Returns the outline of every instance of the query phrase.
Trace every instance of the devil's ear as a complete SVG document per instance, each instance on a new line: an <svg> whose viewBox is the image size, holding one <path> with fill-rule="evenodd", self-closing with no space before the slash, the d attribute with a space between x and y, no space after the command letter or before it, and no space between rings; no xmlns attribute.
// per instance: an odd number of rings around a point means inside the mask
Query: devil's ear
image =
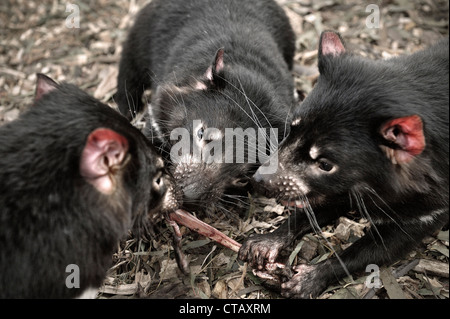
<svg viewBox="0 0 450 319"><path fill-rule="evenodd" d="M334 57L338 57L346 52L343 42L339 34L335 32L331 31L324 31L321 35L319 40L318 61L318 65L319 71L321 75L326 75L333 66Z"/></svg>
<svg viewBox="0 0 450 319"><path fill-rule="evenodd" d="M423 124L421 118L417 115L410 116L392 119L384 123L381 127L380 132L386 144L381 147L385 152L388 158L395 164L403 164L408 163L414 159L414 157L422 153L426 144L423 129Z"/></svg>
<svg viewBox="0 0 450 319"><path fill-rule="evenodd" d="M35 96L34 100L35 102L39 100L46 94L58 88L58 84L53 80L49 77L43 74L39 73L37 73L37 78L36 85Z"/></svg>
<svg viewBox="0 0 450 319"><path fill-rule="evenodd" d="M121 135L110 129L103 128L99 128L90 133L88 137L84 148L82 152L80 164L80 174L101 193L110 194L115 191L116 183L116 175L118 172L117 167L122 164L125 159L128 152L128 140Z"/></svg>
<svg viewBox="0 0 450 319"><path fill-rule="evenodd" d="M224 76L224 48L217 49L217 51L213 60L211 64L208 68L205 74L206 79L209 87L219 89L224 87L226 83Z"/></svg>
<svg viewBox="0 0 450 319"><path fill-rule="evenodd" d="M330 55L334 56L338 56L345 53L345 48L342 39L338 32L330 31L323 31L320 37L319 44L319 59L324 56Z"/></svg>

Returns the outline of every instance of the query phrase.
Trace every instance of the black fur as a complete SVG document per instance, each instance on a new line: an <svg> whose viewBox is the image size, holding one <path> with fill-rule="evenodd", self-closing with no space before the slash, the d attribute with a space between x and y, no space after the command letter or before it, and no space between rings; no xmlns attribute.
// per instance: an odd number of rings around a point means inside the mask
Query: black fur
<svg viewBox="0 0 450 319"><path fill-rule="evenodd" d="M124 46L119 70L117 100L121 112L130 117L143 109L142 95L145 88L152 88L152 102L147 134L150 139L156 135L162 139L164 149L167 155L173 143L169 141L169 135L175 128L187 128L195 144L199 132L193 132L193 120L202 120L202 129L217 128L224 132L224 128L265 128L276 127L280 141L285 133L285 124L294 101L292 76L290 72L293 62L295 36L282 9L272 0L239 1L235 0L194 0L188 1L154 0L140 12ZM185 203L197 204L207 207L231 188L242 188L256 169L258 165L240 164L225 164L203 165L173 163L172 171L177 179L177 183L184 191Z"/></svg>
<svg viewBox="0 0 450 319"><path fill-rule="evenodd" d="M145 220L149 212L155 213L166 189L162 179L153 181L161 174L162 162L146 138L120 114L72 85L64 83L58 86L54 81L55 89L43 95L37 90L38 98L34 105L15 121L0 127L0 298L58 298L76 297L88 288L98 288L112 262L112 254L118 242L136 220ZM80 158L88 136L94 129L107 128L125 137L129 144L127 161L111 173L115 180L115 191L108 195L102 194L80 175ZM66 266L70 264L77 264L80 270L80 288L67 289L65 282L67 275Z"/></svg>
<svg viewBox="0 0 450 319"><path fill-rule="evenodd" d="M343 52L335 54L325 54L319 49L320 78L315 88L295 112L290 134L280 147L279 154L280 165L276 174L268 175L255 174L256 185L264 192L296 207L296 212L274 233L249 237L240 250L240 258L248 261L255 267L261 268L267 263L275 260L280 250L288 246L295 239L312 230L314 217L320 227L353 210L358 211L373 224L369 233L339 255L350 273L363 270L369 264L389 264L400 258L416 246L422 239L448 222L449 176L448 166L449 144L448 106L449 98L449 43L447 39L428 49L411 55L381 61L373 61ZM281 286L284 296L303 298L315 297L334 281L346 274L338 259L333 258L315 265L303 265L297 268L298 274ZM393 119L419 115L423 126L425 147L420 154L408 154L408 159L396 164L392 157L393 152L403 152L397 126L392 129L391 136L395 143L381 133L383 127ZM328 33L338 44L339 40L336 34Z"/></svg>

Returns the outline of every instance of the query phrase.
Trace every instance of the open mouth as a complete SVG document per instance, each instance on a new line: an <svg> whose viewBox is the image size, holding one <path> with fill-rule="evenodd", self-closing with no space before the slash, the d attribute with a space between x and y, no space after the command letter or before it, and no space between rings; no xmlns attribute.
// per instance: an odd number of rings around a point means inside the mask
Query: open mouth
<svg viewBox="0 0 450 319"><path fill-rule="evenodd" d="M303 201L299 200L283 200L282 199L281 204L287 207L292 207L303 208L305 207L305 203Z"/></svg>

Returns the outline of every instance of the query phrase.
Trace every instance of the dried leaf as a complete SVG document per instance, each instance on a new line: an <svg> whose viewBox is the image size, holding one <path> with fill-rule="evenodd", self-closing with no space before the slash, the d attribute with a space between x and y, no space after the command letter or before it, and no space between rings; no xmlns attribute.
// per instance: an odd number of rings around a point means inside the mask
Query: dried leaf
<svg viewBox="0 0 450 319"><path fill-rule="evenodd" d="M159 274L160 279L163 280L168 280L174 277L178 277L178 266L175 260L173 259L166 259L161 261L161 270Z"/></svg>
<svg viewBox="0 0 450 319"><path fill-rule="evenodd" d="M358 295L354 294L355 292L352 293L351 288L342 288L338 290L328 299L356 299Z"/></svg>
<svg viewBox="0 0 450 319"><path fill-rule="evenodd" d="M440 231L437 237L440 240L446 242L447 247L448 246L449 240L449 230L445 231Z"/></svg>
<svg viewBox="0 0 450 319"><path fill-rule="evenodd" d="M390 269L386 267L383 267L380 272L380 278L387 293L390 299L406 299L406 296L400 286L397 282L396 278L392 275L392 273Z"/></svg>
<svg viewBox="0 0 450 319"><path fill-rule="evenodd" d="M296 246L295 248L290 255L288 259L288 265L291 266L293 261L301 249L305 241L300 241Z"/></svg>
<svg viewBox="0 0 450 319"><path fill-rule="evenodd" d="M437 241L430 246L429 247L430 250L436 251L440 253L448 258L449 256L449 248L448 248L443 244L440 242Z"/></svg>
<svg viewBox="0 0 450 319"><path fill-rule="evenodd" d="M220 280L218 281L217 281L212 292L212 294L215 298L222 299L226 299L227 297L227 285L225 281L226 280Z"/></svg>

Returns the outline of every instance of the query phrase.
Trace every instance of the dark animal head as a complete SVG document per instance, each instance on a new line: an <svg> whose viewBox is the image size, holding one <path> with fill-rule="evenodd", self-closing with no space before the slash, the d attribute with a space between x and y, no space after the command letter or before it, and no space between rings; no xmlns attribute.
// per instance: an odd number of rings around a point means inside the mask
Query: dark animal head
<svg viewBox="0 0 450 319"><path fill-rule="evenodd" d="M338 34L331 32L324 32L321 37L319 51L319 65L320 75L317 85L301 105L295 110L290 133L281 145L277 155L279 163L277 172L270 174L261 174L261 167L254 177L255 185L270 196L275 196L291 205L302 206L307 199L313 206L340 199L348 200L349 192L368 188L381 196L395 198L414 189L416 191L426 191L426 184L417 183L427 166L427 158L421 155L427 146L422 118L414 110L414 99L408 93L411 89L397 78L399 71L392 62L378 63L348 54Z"/></svg>
<svg viewBox="0 0 450 319"><path fill-rule="evenodd" d="M159 128L166 142L165 152L171 164L170 169L177 183L184 195L184 204L206 208L232 190L243 191L258 165L257 145L258 135L262 136L265 151L266 137L271 135L270 128L286 121L277 114L281 112L276 105L280 103L272 87L252 72L239 65L227 66L224 62L226 56L224 49L219 49L209 67L204 65L203 74L187 83L159 85L152 107ZM278 132L272 131L275 141L285 133L281 130ZM264 128L264 133L260 132L257 128ZM264 107L264 111L259 108ZM239 139L243 145L239 144Z"/></svg>
<svg viewBox="0 0 450 319"><path fill-rule="evenodd" d="M119 240L126 236L133 223L139 226L144 222L160 215L160 210L176 208L167 197L171 186L163 170L163 161L140 131L131 126L126 119L117 112L70 84L58 84L44 75L38 75L35 104L14 121L0 127L0 178L1 236L4 243L0 258L9 262L0 264L2 275L0 279L2 285L8 288L3 295L17 297L75 297L88 287L98 287L104 278L105 272L111 263L111 256ZM80 268L80 289L67 289L65 267L73 263ZM45 257L36 259L36 252ZM30 286L31 280L37 284Z"/></svg>
<svg viewBox="0 0 450 319"><path fill-rule="evenodd" d="M74 198L81 198L85 196L88 207L98 209L115 208L118 219L127 227L131 226L134 222L139 223L148 218L153 219L159 217L161 208L173 207L175 201L171 194L167 194L167 190L172 188L171 179L164 171L163 161L142 133L128 123L125 118L115 111L94 99L74 86L65 83L60 85L44 75L39 74L37 83L35 105L29 112L33 113L50 111L54 104L64 102L68 105L60 105L66 110L59 115L68 117L59 121L52 119L58 116L48 112L47 117L50 123L55 125L54 131L61 130L62 134L72 134L66 138L70 141L70 145L61 145L67 148L66 165L76 168L70 177L66 175L66 179L75 181L71 192ZM48 137L42 137L42 143L51 142ZM52 169L64 166L60 163L55 165Z"/></svg>

